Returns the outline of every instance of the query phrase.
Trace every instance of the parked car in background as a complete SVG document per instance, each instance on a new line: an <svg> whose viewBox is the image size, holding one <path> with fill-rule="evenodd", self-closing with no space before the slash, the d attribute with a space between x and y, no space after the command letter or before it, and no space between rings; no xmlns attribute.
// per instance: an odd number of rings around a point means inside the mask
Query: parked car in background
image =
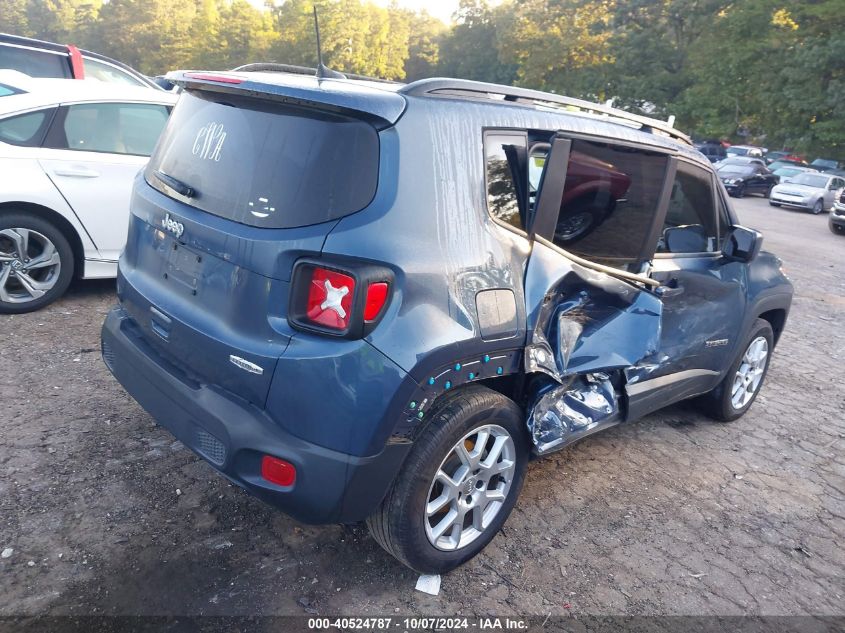
<svg viewBox="0 0 845 633"><path fill-rule="evenodd" d="M134 190L127 245L120 259L116 305L102 325L102 358L115 377L151 415L228 479L300 520L312 523L366 522L375 540L399 561L422 573L443 573L473 558L496 536L515 505L531 455L544 456L594 433L691 396L719 421L736 420L752 406L787 318L793 290L774 255L761 251L761 234L739 226L709 162L670 124L583 101L515 87L439 78L402 85L335 77L331 81L283 72L187 72L167 75L185 89L156 150ZM570 211L586 205L600 209L593 230L573 236Z"/></svg>
<svg viewBox="0 0 845 633"><path fill-rule="evenodd" d="M722 167L729 165L748 165L755 164L765 168L766 164L762 158L758 158L745 156L730 156L715 163L714 168L718 170Z"/></svg>
<svg viewBox="0 0 845 633"><path fill-rule="evenodd" d="M0 34L0 69L16 70L30 76L41 78L94 79L104 82L159 89L164 89L154 81L125 64L105 56L70 45L65 45L29 38L6 34Z"/></svg>
<svg viewBox="0 0 845 633"><path fill-rule="evenodd" d="M1 70L0 75L0 170L3 185L0 189L0 312L26 312L41 308L61 296L73 277L90 278L115 277L118 257L125 242L128 223L128 205L134 177L150 156L177 97L167 92L139 87L58 79L33 79L15 71Z"/></svg>
<svg viewBox="0 0 845 633"><path fill-rule="evenodd" d="M792 167L807 168L818 172L815 168L809 167L806 163L798 161L794 161L787 159L781 159L771 162L767 162L767 166L772 172L782 167Z"/></svg>
<svg viewBox="0 0 845 633"><path fill-rule="evenodd" d="M845 233L845 190L839 192L834 201L833 206L830 212L829 223L830 231L836 234L841 234Z"/></svg>
<svg viewBox="0 0 845 633"><path fill-rule="evenodd" d="M765 148L747 145L733 145L726 148L726 152L727 156L745 156L758 158L762 158L766 152Z"/></svg>
<svg viewBox="0 0 845 633"><path fill-rule="evenodd" d="M823 171L838 170L844 166L841 162L834 159L818 158L809 163L811 167L813 167L819 171Z"/></svg>
<svg viewBox="0 0 845 633"><path fill-rule="evenodd" d="M769 201L772 206L786 206L810 210L814 214L819 214L826 210L831 209L837 193L845 186L845 178L825 173L804 173L796 176L787 183L780 184L773 188L769 197Z"/></svg>
<svg viewBox="0 0 845 633"><path fill-rule="evenodd" d="M731 196L740 198L748 194L756 193L768 197L770 191L778 182L778 178L763 165L755 162L747 164L729 164L720 166L717 171L718 176Z"/></svg>
<svg viewBox="0 0 845 633"><path fill-rule="evenodd" d="M817 170L805 167L789 166L785 166L772 170L774 174L778 179L778 183L789 182L794 177L803 173L818 173Z"/></svg>
<svg viewBox="0 0 845 633"><path fill-rule="evenodd" d="M724 159L727 155L725 148L720 142L714 141L709 141L702 143L696 144L695 148L707 157L710 162L714 163Z"/></svg>
<svg viewBox="0 0 845 633"><path fill-rule="evenodd" d="M765 161L770 164L773 162L780 160L785 160L796 163L806 165L806 159L802 156L794 154L788 151L771 151L765 154Z"/></svg>

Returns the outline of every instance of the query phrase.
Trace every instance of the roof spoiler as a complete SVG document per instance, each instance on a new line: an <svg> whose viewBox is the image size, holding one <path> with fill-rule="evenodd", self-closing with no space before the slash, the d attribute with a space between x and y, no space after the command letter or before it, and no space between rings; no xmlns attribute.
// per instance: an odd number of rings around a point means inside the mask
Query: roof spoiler
<svg viewBox="0 0 845 633"><path fill-rule="evenodd" d="M285 72L276 73L269 79L250 71L181 71L167 72L166 79L188 90L195 90L242 95L264 100L335 112L368 120L380 130L396 123L404 111L407 103L404 97L394 91L382 90L355 80L341 79L323 79Z"/></svg>

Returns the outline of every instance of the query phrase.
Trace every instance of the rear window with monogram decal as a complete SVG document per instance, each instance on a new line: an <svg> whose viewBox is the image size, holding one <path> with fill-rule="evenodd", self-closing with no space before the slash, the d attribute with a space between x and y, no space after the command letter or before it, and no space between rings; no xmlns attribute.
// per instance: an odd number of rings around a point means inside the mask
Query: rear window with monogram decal
<svg viewBox="0 0 845 633"><path fill-rule="evenodd" d="M271 228L290 228L310 225L339 218L364 208L373 198L377 185L379 154L379 135L369 123L340 115L253 99L196 92L184 92L174 111L146 170L146 182L166 195L209 213L251 226Z"/></svg>

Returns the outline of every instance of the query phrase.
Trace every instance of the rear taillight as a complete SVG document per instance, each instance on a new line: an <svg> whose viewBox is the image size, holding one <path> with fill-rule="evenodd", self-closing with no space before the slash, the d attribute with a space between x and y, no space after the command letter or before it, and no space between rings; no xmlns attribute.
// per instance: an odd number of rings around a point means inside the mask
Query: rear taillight
<svg viewBox="0 0 845 633"><path fill-rule="evenodd" d="M390 270L381 266L345 258L337 264L323 260L310 258L297 261L293 273L289 311L289 321L296 328L347 338L360 338L366 336L380 320L389 304L394 276Z"/></svg>
<svg viewBox="0 0 845 633"><path fill-rule="evenodd" d="M314 267L309 290L306 316L313 323L338 330L346 330L350 324L355 287L355 280L348 275L322 268Z"/></svg>

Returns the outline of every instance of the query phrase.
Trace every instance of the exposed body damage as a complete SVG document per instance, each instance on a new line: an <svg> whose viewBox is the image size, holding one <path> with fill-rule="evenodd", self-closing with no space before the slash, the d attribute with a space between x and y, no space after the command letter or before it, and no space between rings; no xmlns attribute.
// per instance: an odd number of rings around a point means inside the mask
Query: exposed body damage
<svg viewBox="0 0 845 633"><path fill-rule="evenodd" d="M624 420L624 401L625 370L656 355L660 341L662 304L657 297L622 280L574 265L553 284L542 303L525 352L526 372L544 374L552 379L536 377L530 397L527 422L536 453L541 454L560 449L594 432Z"/></svg>

